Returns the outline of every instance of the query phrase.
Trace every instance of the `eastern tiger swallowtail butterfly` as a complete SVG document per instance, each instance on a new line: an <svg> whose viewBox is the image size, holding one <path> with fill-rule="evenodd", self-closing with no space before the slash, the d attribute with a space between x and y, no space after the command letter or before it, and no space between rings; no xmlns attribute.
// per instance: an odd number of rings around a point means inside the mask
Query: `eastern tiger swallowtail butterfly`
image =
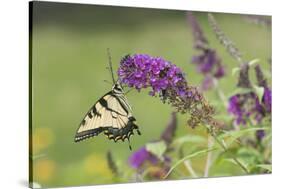
<svg viewBox="0 0 281 189"><path fill-rule="evenodd" d="M130 136L135 133L132 131L136 130L139 135L141 134L136 124L136 120L132 114L132 110L125 96L125 94L121 85L118 81L116 83L113 75L111 59L109 54L109 63L112 75L112 79L115 84L113 85L112 90L107 93L98 100L87 113L84 118L80 124L75 136L75 142L78 142L88 138L96 136L103 132L109 139L116 141L120 140L125 141L123 140L128 139L130 151L131 149L130 140Z"/></svg>

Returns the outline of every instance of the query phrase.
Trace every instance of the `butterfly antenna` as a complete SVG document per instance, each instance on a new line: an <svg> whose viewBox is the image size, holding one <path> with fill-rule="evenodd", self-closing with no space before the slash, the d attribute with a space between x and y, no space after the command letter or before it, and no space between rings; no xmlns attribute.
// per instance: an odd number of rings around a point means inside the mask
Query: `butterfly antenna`
<svg viewBox="0 0 281 189"><path fill-rule="evenodd" d="M107 80L103 80L104 82L109 84L112 85L112 83L111 82Z"/></svg>
<svg viewBox="0 0 281 189"><path fill-rule="evenodd" d="M112 61L110 50L111 49L107 48L107 52L109 60L109 66L108 69L109 69L114 85L116 83L113 72Z"/></svg>

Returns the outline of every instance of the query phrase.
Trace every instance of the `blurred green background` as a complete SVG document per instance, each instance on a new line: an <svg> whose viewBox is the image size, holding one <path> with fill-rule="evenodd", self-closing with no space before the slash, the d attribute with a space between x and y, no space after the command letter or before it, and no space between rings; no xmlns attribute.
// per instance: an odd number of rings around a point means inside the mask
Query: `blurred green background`
<svg viewBox="0 0 281 189"><path fill-rule="evenodd" d="M117 70L120 59L128 53L145 53L155 56L160 56L182 68L187 75L188 82L193 85L199 85L203 77L196 72L196 67L189 62L197 52L193 50L193 40L191 31L186 19L186 12L182 11L120 7L40 2L33 2L32 48L32 133L33 181L45 187L114 183L115 181L106 163L106 151L111 150L118 164L122 165L127 164L127 158L132 153L128 148L127 142L121 142L115 143L106 139L103 135L78 143L74 143L74 136L77 128L84 115L97 99L110 90L111 86L103 81L112 79L106 69L108 61L106 49L110 47L114 69ZM263 69L271 69L268 60L271 56L271 30L266 27L247 22L241 15L220 13L214 15L222 29L235 43L242 53L245 60L259 58ZM141 137L136 135L131 138L131 143L134 151L150 141L158 138L169 120L172 109L166 104L162 104L159 99L148 96L148 91L132 91L127 95L142 133ZM225 49L220 45L208 24L207 13L195 13L211 46L216 49L227 71L227 76L220 81L220 85L228 96L236 87L236 77L231 75L231 69L238 65L227 53ZM187 133L192 134L205 134L201 128L193 130L186 127L186 115L178 115L179 125L176 136L181 136ZM226 112L223 107L212 91L205 93L209 101L217 107L218 112ZM203 158L195 161L194 167L201 170Z"/></svg>

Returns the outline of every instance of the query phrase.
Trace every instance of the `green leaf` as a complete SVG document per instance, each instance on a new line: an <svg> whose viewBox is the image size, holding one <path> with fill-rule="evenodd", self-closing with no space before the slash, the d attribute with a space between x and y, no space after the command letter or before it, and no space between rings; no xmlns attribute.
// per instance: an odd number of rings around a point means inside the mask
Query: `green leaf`
<svg viewBox="0 0 281 189"><path fill-rule="evenodd" d="M253 92L253 89L249 88L241 88L240 87L236 88L232 93L231 91L230 95L227 95L230 97L237 94L245 94L251 92Z"/></svg>
<svg viewBox="0 0 281 189"><path fill-rule="evenodd" d="M190 142L191 143L202 143L206 142L206 138L198 135L186 135L181 137L180 137L175 140L172 144L174 146L181 146L182 144Z"/></svg>
<svg viewBox="0 0 281 189"><path fill-rule="evenodd" d="M270 128L262 127L253 127L255 128L250 128L237 131L235 131L223 132L225 133L218 136L219 140L222 140L223 138L230 137L230 138L227 142L227 146L229 146L235 141L242 136L249 133L256 132L258 130L267 130Z"/></svg>
<svg viewBox="0 0 281 189"><path fill-rule="evenodd" d="M252 59L254 60L251 60L248 64L250 67L255 65L261 60L257 59Z"/></svg>
<svg viewBox="0 0 281 189"><path fill-rule="evenodd" d="M272 172L272 165L270 164L259 164L255 166L258 167L259 167L269 171Z"/></svg>
<svg viewBox="0 0 281 189"><path fill-rule="evenodd" d="M231 164L238 165L239 166L236 161L232 158L225 158L227 159L223 159L223 161L233 163ZM241 164L247 169L249 168L245 165L244 161L242 164L241 159L239 159L240 164Z"/></svg>
<svg viewBox="0 0 281 189"><path fill-rule="evenodd" d="M247 164L249 168L255 166L257 163L262 162L263 158L262 160L262 155L258 150L251 147L240 147L237 152L237 157L239 157L239 159L243 160L243 162L247 163Z"/></svg>
<svg viewBox="0 0 281 189"><path fill-rule="evenodd" d="M234 67L232 70L232 76L233 76L242 69L239 67Z"/></svg>
<svg viewBox="0 0 281 189"><path fill-rule="evenodd" d="M167 146L165 142L164 141L160 141L158 142L152 142L145 145L147 146L145 146L147 151L148 151L159 158L161 160L163 160L163 155L167 148Z"/></svg>
<svg viewBox="0 0 281 189"><path fill-rule="evenodd" d="M268 70L263 70L264 75L266 79L271 79L272 77L272 72Z"/></svg>
<svg viewBox="0 0 281 189"><path fill-rule="evenodd" d="M260 87L255 85L254 88L255 92L257 95L259 99L259 102L262 102L262 98L264 93L264 87Z"/></svg>
<svg viewBox="0 0 281 189"><path fill-rule="evenodd" d="M228 162L231 163L235 165L237 165L237 163L231 158L226 158L221 160L224 162Z"/></svg>
<svg viewBox="0 0 281 189"><path fill-rule="evenodd" d="M199 151L196 152L186 156L181 159L174 164L163 178L164 179L168 177L175 168L185 161L189 159L197 156L200 155L207 153L211 151L217 150L219 148L209 148L207 149L206 149Z"/></svg>

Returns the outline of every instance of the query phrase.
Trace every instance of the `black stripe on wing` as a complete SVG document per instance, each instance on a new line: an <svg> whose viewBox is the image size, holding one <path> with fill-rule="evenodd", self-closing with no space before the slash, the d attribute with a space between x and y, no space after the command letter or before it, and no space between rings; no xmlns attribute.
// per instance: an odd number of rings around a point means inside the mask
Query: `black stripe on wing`
<svg viewBox="0 0 281 189"><path fill-rule="evenodd" d="M123 103L122 103L120 98L117 98L119 97L114 94L112 94L113 97L117 99L117 100L121 106L125 111L128 115L129 113L129 107L125 107L127 106ZM124 98L123 101L125 100Z"/></svg>
<svg viewBox="0 0 281 189"><path fill-rule="evenodd" d="M98 103L99 104L100 104L102 109L102 107L109 111L114 112L120 115L121 115L120 113L108 107L107 99L106 101L104 98L109 95L110 97L115 98L116 98L119 103L121 104L117 97L111 93L113 92L111 91L110 91L98 100L87 113L84 117L85 118L81 121L80 126L81 126L85 125L86 121L85 119L88 117L91 119L95 116L101 117L101 115L98 111L96 107ZM122 104L121 106L123 107ZM126 111L127 113L127 110Z"/></svg>

